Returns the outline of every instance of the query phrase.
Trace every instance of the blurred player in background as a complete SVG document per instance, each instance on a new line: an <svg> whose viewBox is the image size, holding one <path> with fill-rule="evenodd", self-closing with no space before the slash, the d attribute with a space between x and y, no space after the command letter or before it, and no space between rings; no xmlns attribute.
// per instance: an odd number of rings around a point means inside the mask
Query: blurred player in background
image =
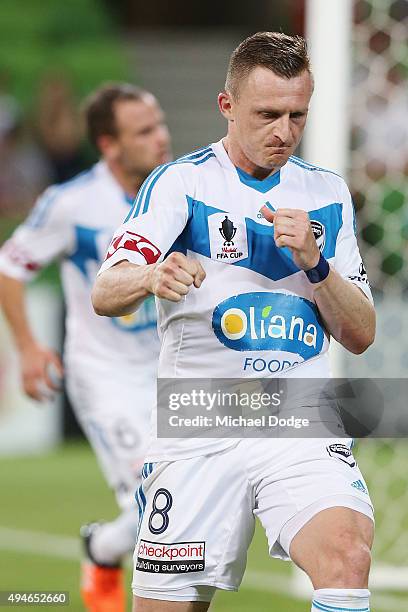
<svg viewBox="0 0 408 612"><path fill-rule="evenodd" d="M162 339L159 372L160 378L236 378L281 375L288 379L326 378L330 375L328 353L330 335L353 353L361 353L374 341L375 314L368 282L357 245L351 196L344 181L337 175L293 156L304 130L314 84L304 39L277 33L259 33L242 42L231 56L225 89L219 96L219 109L228 122L228 135L222 140L155 170L142 188L129 217L113 239L92 295L97 313L111 316L133 312L147 296L157 295ZM373 530L373 511L366 485L350 449L352 441L331 436L318 438L236 439L229 437L158 437L154 429L138 498L142 518L136 548L133 586L136 612L187 612L207 610L216 588L236 591L241 581L257 515L267 533L270 556L292 560L308 574L314 586L313 612L369 611L368 577ZM305 379L299 412L314 411L317 420L322 396L308 396Z"/></svg>
<svg viewBox="0 0 408 612"><path fill-rule="evenodd" d="M86 125L89 138L100 154L101 160L89 170L64 184L48 188L38 201L28 218L0 250L0 277L3 309L14 336L20 357L22 377L25 392L32 398L41 401L57 384L56 378L64 376L68 393L77 418L93 448L109 485L113 488L122 513L113 522L87 525L82 530L87 552L87 561L83 564L82 593L87 608L93 612L121 612L125 606L120 563L123 556L134 548L138 516L133 495L138 485L144 458L150 411L155 400L155 384L159 346L156 327L156 312L153 300L147 301L136 315L111 319L96 317L91 305L90 290L113 232L127 214L144 179L158 165L170 160L170 140L162 111L153 95L130 84L105 84L92 94L85 104ZM63 367L57 354L38 343L28 321L24 303L24 286L42 268L55 259L60 259L67 316Z"/></svg>

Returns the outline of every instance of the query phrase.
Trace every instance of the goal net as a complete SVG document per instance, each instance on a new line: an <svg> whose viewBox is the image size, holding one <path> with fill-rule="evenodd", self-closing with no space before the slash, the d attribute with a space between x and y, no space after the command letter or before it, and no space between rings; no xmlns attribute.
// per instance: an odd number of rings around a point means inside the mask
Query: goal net
<svg viewBox="0 0 408 612"><path fill-rule="evenodd" d="M351 41L353 46L351 104L351 150L348 176L356 209L360 246L373 289L378 318L378 329L375 343L364 355L357 358L344 355L341 364L344 376L405 378L408 370L407 262L408 214L406 197L408 174L408 126L407 115L408 101L407 78L408 2L404 0L355 0ZM373 552L372 588L399 589L408 591L408 440L362 440L356 444L356 455L369 486L376 511L376 536Z"/></svg>
<svg viewBox="0 0 408 612"><path fill-rule="evenodd" d="M352 192L356 210L359 244L372 287L377 313L377 334L375 343L364 355L354 357L336 345L334 353L335 374L342 377L375 378L405 378L408 371L408 212L407 199L408 167L408 92L407 85L408 63L407 45L408 35L408 0L350 0L349 12L350 82L344 81L348 99L348 126L350 136L344 166L337 169L344 173ZM381 589L408 592L408 440L367 440L356 441L355 453L361 469L367 481L376 512L376 536L373 552L373 566L370 585L372 590ZM320 0L308 0L314 7L314 25L308 27L310 38L319 28L328 28L331 36L336 37L336 27L321 13L316 12ZM304 578L295 573L298 592L305 588ZM329 167L330 160L314 158L310 161ZM315 122L312 127L316 141L320 129ZM327 3L333 8L337 0ZM349 0L342 0L343 9ZM332 80L336 69L333 65Z"/></svg>

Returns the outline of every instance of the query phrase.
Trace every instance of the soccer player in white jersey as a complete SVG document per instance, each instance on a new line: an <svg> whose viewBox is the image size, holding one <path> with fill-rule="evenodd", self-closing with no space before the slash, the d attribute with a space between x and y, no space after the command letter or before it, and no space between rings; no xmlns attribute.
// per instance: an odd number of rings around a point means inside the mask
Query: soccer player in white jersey
<svg viewBox="0 0 408 612"><path fill-rule="evenodd" d="M219 109L229 124L226 138L154 171L145 182L124 225L117 230L93 290L95 312L109 316L134 312L147 296L156 295L162 346L159 362L159 378L226 378L283 376L303 379L329 376L328 351L330 335L353 353L361 353L374 341L375 313L365 271L358 251L351 198L345 182L335 174L293 156L304 129L313 88L313 81L304 38L265 32L248 38L232 53L224 92L219 95ZM315 588L312 606L313 612L369 611L368 577L373 530L373 510L364 480L352 456L350 439L316 438L307 439L159 438L154 428L142 485L137 494L141 514L133 579L135 612L206 611L215 589L237 590L242 577L257 515L266 531L271 556L292 560L308 574Z"/></svg>
<svg viewBox="0 0 408 612"><path fill-rule="evenodd" d="M50 187L39 199L30 215L0 251L0 266L3 309L12 329L20 356L24 390L31 397L40 401L45 386L53 387L47 372L51 363L62 374L62 365L56 353L38 343L27 319L24 306L24 286L41 267L56 259L60 260L67 315L64 360L65 382L75 414L95 452L108 483L114 489L122 514L110 523L90 525L85 536L89 559L84 565L83 595L88 609L94 612L120 612L125 609L120 562L123 555L134 549L138 518L134 494L140 482L152 405L154 401L159 347L154 301L150 300L134 315L102 320L93 311L90 298L91 288L113 232L129 210L143 180L158 165L170 160L169 136L162 111L153 95L133 85L124 83L108 83L96 90L86 102L85 111L88 136L100 154L101 160L88 171L64 184Z"/></svg>

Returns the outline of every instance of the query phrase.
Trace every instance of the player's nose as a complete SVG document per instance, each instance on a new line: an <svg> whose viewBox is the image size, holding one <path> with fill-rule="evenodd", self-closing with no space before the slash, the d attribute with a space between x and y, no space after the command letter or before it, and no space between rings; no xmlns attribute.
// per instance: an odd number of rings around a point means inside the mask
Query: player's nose
<svg viewBox="0 0 408 612"><path fill-rule="evenodd" d="M170 144L170 134L168 128L164 125L160 125L157 131L157 140L159 145L164 148L168 148Z"/></svg>
<svg viewBox="0 0 408 612"><path fill-rule="evenodd" d="M280 140L282 144L287 144L290 138L290 130L289 115L283 115L274 122L274 136Z"/></svg>

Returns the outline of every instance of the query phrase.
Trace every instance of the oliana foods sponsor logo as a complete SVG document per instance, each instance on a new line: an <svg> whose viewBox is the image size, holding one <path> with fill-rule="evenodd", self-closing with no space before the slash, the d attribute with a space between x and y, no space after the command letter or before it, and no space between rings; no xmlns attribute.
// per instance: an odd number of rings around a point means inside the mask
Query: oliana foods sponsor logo
<svg viewBox="0 0 408 612"><path fill-rule="evenodd" d="M294 353L306 360L320 353L323 345L324 333L314 304L306 299L281 293L258 292L254 293L241 294L228 298L218 305L213 312L212 325L215 334L220 342L229 348L239 351L253 351L270 350Z"/></svg>

